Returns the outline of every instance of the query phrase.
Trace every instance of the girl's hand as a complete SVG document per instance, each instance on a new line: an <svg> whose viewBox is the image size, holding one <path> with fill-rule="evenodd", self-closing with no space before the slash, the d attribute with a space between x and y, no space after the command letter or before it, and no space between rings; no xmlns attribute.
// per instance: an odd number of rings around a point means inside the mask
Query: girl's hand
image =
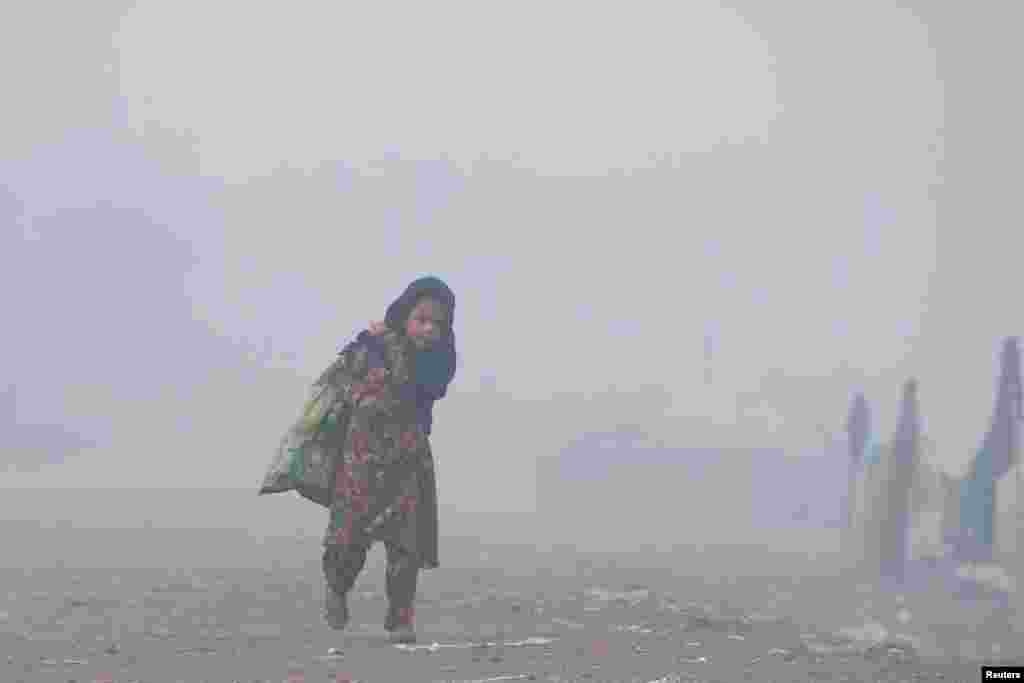
<svg viewBox="0 0 1024 683"><path fill-rule="evenodd" d="M388 330L386 323L379 321L375 321L370 323L368 330L372 335L378 335L382 334Z"/></svg>

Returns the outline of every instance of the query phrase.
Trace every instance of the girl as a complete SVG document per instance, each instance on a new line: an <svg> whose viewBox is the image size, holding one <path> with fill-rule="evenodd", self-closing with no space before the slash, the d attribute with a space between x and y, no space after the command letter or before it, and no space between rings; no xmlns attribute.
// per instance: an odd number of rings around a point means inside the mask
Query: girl
<svg viewBox="0 0 1024 683"><path fill-rule="evenodd" d="M366 554L374 540L385 542L387 557L386 592L389 605L384 624L393 642L414 643L413 607L419 570L438 567L438 520L433 459L429 443L433 403L444 397L455 372L454 294L439 278L427 277L413 282L387 310L385 322L373 324L346 347L322 379L333 386L338 396L336 412L347 412L347 425L339 445L329 523L324 540L323 569L326 580L325 620L332 629L344 630L349 618L347 596L365 563Z"/></svg>

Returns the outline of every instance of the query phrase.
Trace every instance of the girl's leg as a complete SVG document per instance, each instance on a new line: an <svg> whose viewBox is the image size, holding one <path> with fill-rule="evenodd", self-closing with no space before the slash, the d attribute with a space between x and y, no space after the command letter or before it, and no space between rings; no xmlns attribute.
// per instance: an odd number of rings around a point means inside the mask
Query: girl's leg
<svg viewBox="0 0 1024 683"><path fill-rule="evenodd" d="M389 604L385 624L386 630L393 632L399 631L411 634L413 630L413 608L417 587L419 567L413 556L396 543L386 543L387 560L386 591Z"/></svg>
<svg viewBox="0 0 1024 683"><path fill-rule="evenodd" d="M368 548L356 544L346 546L330 545L325 548L322 560L324 576L326 580L324 614L325 620L331 628L338 630L344 629L348 622L349 617L347 601L347 595L354 585L365 564Z"/></svg>

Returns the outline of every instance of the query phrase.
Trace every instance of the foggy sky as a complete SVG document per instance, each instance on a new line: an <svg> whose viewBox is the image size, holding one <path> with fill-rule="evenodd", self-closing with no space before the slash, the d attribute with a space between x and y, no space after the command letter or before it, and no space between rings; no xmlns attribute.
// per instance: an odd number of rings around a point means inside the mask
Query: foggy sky
<svg viewBox="0 0 1024 683"><path fill-rule="evenodd" d="M306 387L339 349L419 274L437 273L457 292L461 366L449 397L438 405L434 441L443 500L466 509L530 509L534 503L534 463L578 434L629 416L675 444L816 448L825 431L841 432L852 395L865 391L881 438L892 434L903 380L918 376L925 429L950 471L963 469L991 417L1000 340L1023 329L1011 294L1021 243L1017 195L1020 105L1010 85L1021 48L1011 46L1012 10L915 10L884 3L698 3L594 7L593 3L361 6L91 2L87 11L22 4L1 22L0 200L6 382L16 388L16 416L0 416L7 434L24 424L58 425L94 445L62 463L0 473L0 486L182 486L257 487L278 436L298 411ZM704 339L713 337L713 385L705 386ZM17 438L3 436L4 462L15 462Z"/></svg>

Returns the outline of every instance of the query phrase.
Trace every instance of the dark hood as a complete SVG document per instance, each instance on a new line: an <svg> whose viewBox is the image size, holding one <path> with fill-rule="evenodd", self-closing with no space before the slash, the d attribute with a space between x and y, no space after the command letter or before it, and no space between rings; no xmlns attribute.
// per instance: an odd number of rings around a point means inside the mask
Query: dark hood
<svg viewBox="0 0 1024 683"><path fill-rule="evenodd" d="M454 329L455 297L451 289L439 278L429 276L418 279L408 286L401 296L388 307L385 319L387 326L396 332L404 333L404 325L412 309L420 298L427 295L437 298L446 310L446 327L438 344L430 349L416 352L415 365L416 382L422 400L430 402L441 399L446 395L448 386L454 378L457 358Z"/></svg>
<svg viewBox="0 0 1024 683"><path fill-rule="evenodd" d="M401 296L388 307L385 320L388 327L398 332L403 332L405 322L418 300L425 296L432 296L438 299L446 311L447 326L442 336L443 339L453 337L453 333L455 306L455 296L449 287L440 279L432 276L428 276L416 280L408 286Z"/></svg>

